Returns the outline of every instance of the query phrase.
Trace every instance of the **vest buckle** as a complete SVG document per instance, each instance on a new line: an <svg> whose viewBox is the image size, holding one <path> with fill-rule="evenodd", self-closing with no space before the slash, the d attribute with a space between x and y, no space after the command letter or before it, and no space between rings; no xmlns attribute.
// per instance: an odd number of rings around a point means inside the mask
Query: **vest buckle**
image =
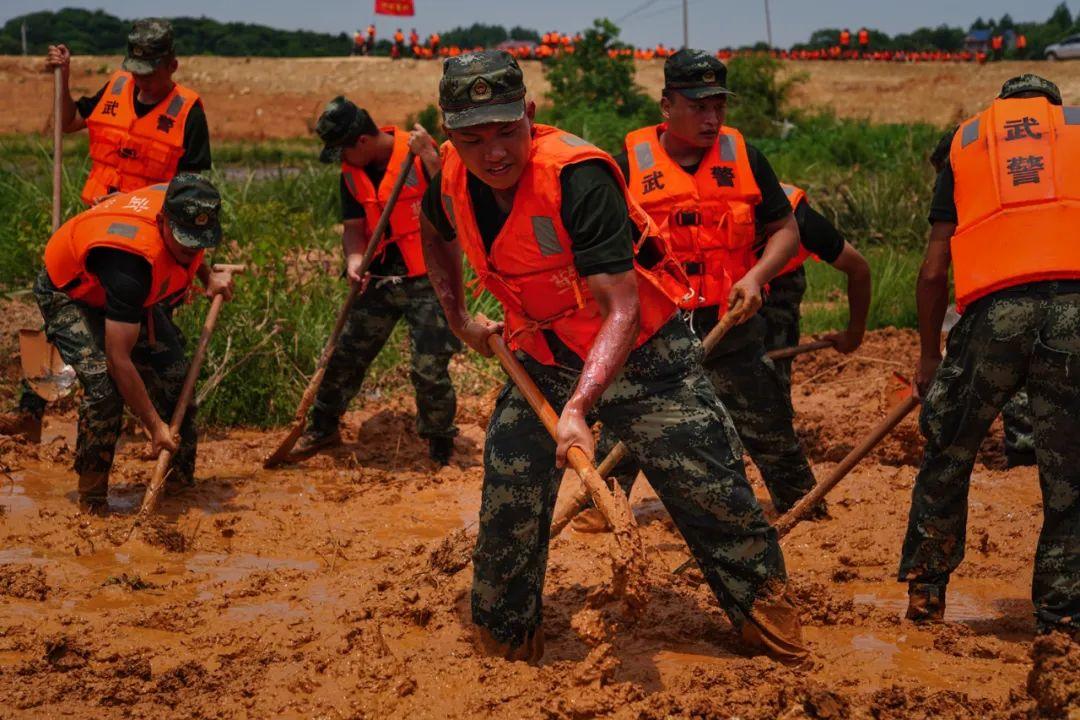
<svg viewBox="0 0 1080 720"><path fill-rule="evenodd" d="M698 211L678 211L675 215L675 224L678 226L698 226L702 224L702 214Z"/></svg>

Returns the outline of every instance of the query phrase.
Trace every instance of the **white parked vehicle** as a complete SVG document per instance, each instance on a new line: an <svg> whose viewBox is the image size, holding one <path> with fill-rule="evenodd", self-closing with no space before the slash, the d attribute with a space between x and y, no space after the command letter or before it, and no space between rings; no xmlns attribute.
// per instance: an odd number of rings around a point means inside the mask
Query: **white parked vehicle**
<svg viewBox="0 0 1080 720"><path fill-rule="evenodd" d="M1080 59L1080 35L1074 35L1065 38L1058 42L1047 46L1045 50L1045 58L1050 61L1069 59Z"/></svg>

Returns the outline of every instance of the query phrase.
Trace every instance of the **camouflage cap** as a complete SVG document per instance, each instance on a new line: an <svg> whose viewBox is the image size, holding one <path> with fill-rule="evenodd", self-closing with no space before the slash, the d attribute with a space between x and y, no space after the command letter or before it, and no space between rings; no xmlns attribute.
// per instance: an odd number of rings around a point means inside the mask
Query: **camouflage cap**
<svg viewBox="0 0 1080 720"><path fill-rule="evenodd" d="M448 58L444 62L439 89L439 101L445 127L450 130L494 122L514 122L525 116L525 88L522 71L513 56L503 50L487 50Z"/></svg>
<svg viewBox="0 0 1080 720"><path fill-rule="evenodd" d="M143 75L151 73L166 59L174 56L173 28L170 22L164 19L150 18L135 21L128 36L128 47L127 54L121 65L122 69L134 74Z"/></svg>
<svg viewBox="0 0 1080 720"><path fill-rule="evenodd" d="M1046 96L1052 104L1061 105L1062 100L1059 88L1052 82L1037 75L1028 73L1011 78L1004 83L999 94L999 99L1006 99L1022 93L1034 92Z"/></svg>
<svg viewBox="0 0 1080 720"><path fill-rule="evenodd" d="M166 190L163 210L173 234L179 244L190 249L200 249L216 247L221 242L222 232L220 222L221 200L220 194L213 184L203 176L192 173L180 173L173 178Z"/></svg>
<svg viewBox="0 0 1080 720"><path fill-rule="evenodd" d="M727 68L719 59L701 50L683 49L670 56L665 62L664 69L665 89L676 91L689 98L696 99L721 95L734 95L725 86L727 79Z"/></svg>
<svg viewBox="0 0 1080 720"><path fill-rule="evenodd" d="M353 145L359 135L375 131L375 125L368 113L343 96L337 96L328 103L317 121L315 131L324 144L319 159L325 163L339 162L343 148Z"/></svg>

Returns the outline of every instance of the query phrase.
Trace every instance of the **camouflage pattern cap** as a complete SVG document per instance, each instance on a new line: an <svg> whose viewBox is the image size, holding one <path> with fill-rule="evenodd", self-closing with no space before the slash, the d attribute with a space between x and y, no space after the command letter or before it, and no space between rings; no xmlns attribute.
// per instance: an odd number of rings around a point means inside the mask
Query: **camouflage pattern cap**
<svg viewBox="0 0 1080 720"><path fill-rule="evenodd" d="M526 90L521 69L514 57L502 50L488 50L447 58L444 63L439 89L439 100L445 127L450 130L494 122L514 122L524 117Z"/></svg>
<svg viewBox="0 0 1080 720"><path fill-rule="evenodd" d="M339 162L343 148L353 145L360 134L369 133L375 131L375 125L368 113L343 96L337 96L328 103L317 121L315 131L324 144L319 160L325 163Z"/></svg>
<svg viewBox="0 0 1080 720"><path fill-rule="evenodd" d="M180 245L190 249L200 249L216 247L221 242L222 232L220 223L221 197L217 189L203 176L192 173L180 173L174 177L167 187L163 208L164 213L175 238Z"/></svg>
<svg viewBox="0 0 1080 720"><path fill-rule="evenodd" d="M666 61L664 67L665 89L676 91L692 100L720 95L734 95L725 86L727 79L727 68L719 59L701 50L683 49L670 56Z"/></svg>
<svg viewBox="0 0 1080 720"><path fill-rule="evenodd" d="M1059 88L1053 82L1034 74L1029 73L1011 78L1004 83L999 94L999 99L1006 99L1022 93L1035 92L1046 96L1052 104L1061 105L1062 100Z"/></svg>
<svg viewBox="0 0 1080 720"><path fill-rule="evenodd" d="M135 21L128 36L128 47L127 54L121 65L123 70L140 75L145 75L153 72L163 60L173 57L175 53L174 46L173 29L171 23L164 19L150 18Z"/></svg>

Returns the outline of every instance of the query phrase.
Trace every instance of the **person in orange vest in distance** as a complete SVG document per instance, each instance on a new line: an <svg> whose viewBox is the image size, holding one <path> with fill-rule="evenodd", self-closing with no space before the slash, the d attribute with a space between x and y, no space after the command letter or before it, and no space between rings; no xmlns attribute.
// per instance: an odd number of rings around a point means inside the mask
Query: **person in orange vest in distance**
<svg viewBox="0 0 1080 720"><path fill-rule="evenodd" d="M347 281L360 287L361 293L353 305L339 341L329 361L304 432L289 459L300 460L341 443L340 418L360 389L370 366L402 317L408 325L412 352L410 377L415 389L418 435L428 442L430 458L440 465L449 464L455 434L456 395L448 371L449 361L462 347L450 331L428 278L419 236L419 204L432 176L438 173L441 163L435 143L419 124L411 132L396 126L377 127L367 112L340 95L328 103L315 128L324 146L319 161L340 164L339 190L344 228L342 238ZM365 247L410 151L416 154L390 218L389 229L367 274L359 274Z"/></svg>
<svg viewBox="0 0 1080 720"><path fill-rule="evenodd" d="M635 130L625 137L625 151L616 157L634 198L664 231L676 257L684 266L694 291L681 305L691 316L692 329L703 338L727 312L735 312L739 322L702 363L718 397L730 414L745 448L758 467L778 512L785 512L814 487L815 480L793 426L793 411L780 374L765 357L767 322L759 312L764 290L795 256L799 246L798 226L787 196L765 156L734 129L725 125L728 95L726 65L701 50L679 50L665 64L665 84L660 103L664 123ZM637 473L631 461L616 469L616 475L629 485ZM591 530L588 516L574 527Z"/></svg>
<svg viewBox="0 0 1080 720"><path fill-rule="evenodd" d="M374 23L371 23L367 28L367 44L366 51L369 56L374 54L376 35L376 28Z"/></svg>
<svg viewBox="0 0 1080 720"><path fill-rule="evenodd" d="M392 57L399 58L403 56L405 48L404 46L405 40L405 36L401 28L398 28L395 32L393 38Z"/></svg>
<svg viewBox="0 0 1080 720"><path fill-rule="evenodd" d="M353 46L351 52L352 55L363 55L365 50L365 45L364 34L359 29L354 32L353 41Z"/></svg>
<svg viewBox="0 0 1080 720"><path fill-rule="evenodd" d="M1042 494L1043 524L1035 553L1032 593L1037 632L1061 631L1074 638L1080 630L1080 551L1077 532L1080 524L1080 386L1076 376L1080 344L1080 254L1075 235L1080 222L1080 174L1071 159L1080 157L1080 109L1064 106L1056 84L1029 74L1008 79L989 108L961 123L950 142L948 161L938 175L930 211L930 236L917 284L921 350L915 376L922 407L920 425L927 442L915 485L897 579L909 584L908 620L934 622L945 618L947 584L964 556L970 477L981 442L1008 400L1026 386L1033 411L1035 453ZM940 333L950 295L950 266L960 319L949 333L944 358L940 346Z"/></svg>
<svg viewBox="0 0 1080 720"><path fill-rule="evenodd" d="M992 56L994 60L1002 60L1004 49L1004 37L1000 34L994 34L991 39L991 44Z"/></svg>
<svg viewBox="0 0 1080 720"><path fill-rule="evenodd" d="M409 41L410 47L415 48L419 47L420 41L419 34L415 28L411 28L409 35Z"/></svg>
<svg viewBox="0 0 1080 720"><path fill-rule="evenodd" d="M841 49L846 51L850 48L851 40L851 31L847 28L845 28L839 32L839 45Z"/></svg>
<svg viewBox="0 0 1080 720"><path fill-rule="evenodd" d="M864 25L858 32L858 36L857 36L860 54L866 56L864 55L870 51L870 31Z"/></svg>
<svg viewBox="0 0 1080 720"><path fill-rule="evenodd" d="M205 172L211 168L211 150L207 121L199 93L172 80L179 66L175 54L172 26L167 20L143 19L134 23L128 36L128 53L117 70L95 95L73 100L70 90L71 53L65 45L49 46L46 68L61 68L61 127L66 134L88 128L91 168L81 192L82 202L90 207L112 193L132 191L155 183L168 182L178 171ZM46 403L24 382L16 410L0 414L0 434L21 435L39 441Z"/></svg>
<svg viewBox="0 0 1080 720"><path fill-rule="evenodd" d="M164 449L173 453L165 487L176 490L194 483L197 436L194 407L189 407L176 437L167 422L180 396L187 370L183 337L172 320L172 308L186 300L196 277L203 284L207 298L219 293L231 300L232 280L228 273L213 273L204 261L204 253L221 242L221 195L207 179L193 173L178 173L171 181L112 195L64 223L45 245L44 266L34 285L34 294L44 319L46 333L66 363L73 367L83 388L74 465L77 473L80 511L95 514L107 514L109 477L127 406L147 431L155 457Z"/></svg>
<svg viewBox="0 0 1080 720"><path fill-rule="evenodd" d="M500 332L559 416L553 440L512 381L499 396L487 428L480 521L473 559L472 614L484 650L507 659L537 661L543 653L542 591L550 523L566 456L571 447L595 455L590 420L596 417L633 452L679 528L691 528L685 536L716 599L738 627L746 644L790 663L806 660L797 612L787 599L783 554L729 442L729 426L698 360L700 344L676 309L690 288L658 228L630 195L611 156L578 137L534 122L535 104L527 101L521 69L508 53L491 50L445 63L439 101L450 142L443 147L443 169L423 200L422 236L426 260L451 328L469 347L489 357L489 336ZM462 268L462 251L482 284L504 306L504 324L468 314Z"/></svg>
<svg viewBox="0 0 1080 720"><path fill-rule="evenodd" d="M1015 47L1018 58L1022 59L1027 57L1027 46L1028 42L1025 34L1021 33L1017 33L1015 40Z"/></svg>
<svg viewBox="0 0 1080 720"><path fill-rule="evenodd" d="M440 50L440 43L441 39L438 33L433 32L429 37L429 47L433 55L438 55Z"/></svg>

